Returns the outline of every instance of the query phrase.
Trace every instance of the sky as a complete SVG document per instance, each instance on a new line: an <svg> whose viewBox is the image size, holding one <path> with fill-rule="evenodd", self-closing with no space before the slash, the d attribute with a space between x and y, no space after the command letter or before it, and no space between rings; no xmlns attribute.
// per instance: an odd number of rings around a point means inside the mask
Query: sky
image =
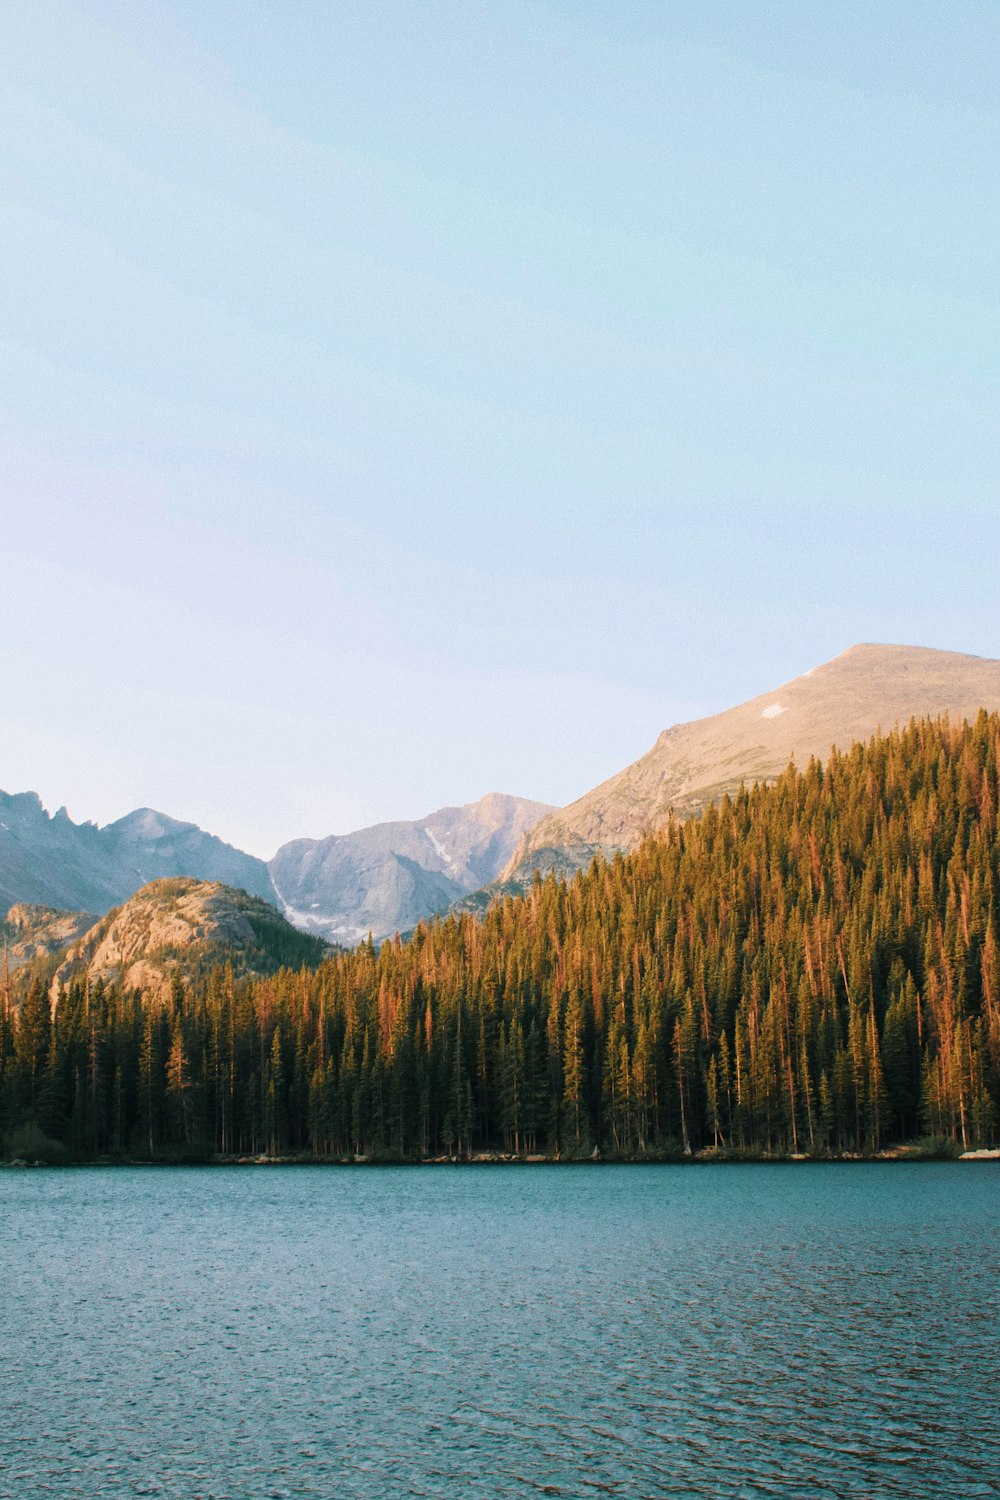
<svg viewBox="0 0 1000 1500"><path fill-rule="evenodd" d="M102 823L149 804L266 857L290 837L323 836L504 791L563 805L643 753L663 728L760 694L864 639L999 655L1000 5L959 0L815 0L565 0L399 0L6 0L0 12L0 663L0 785Z"/></svg>

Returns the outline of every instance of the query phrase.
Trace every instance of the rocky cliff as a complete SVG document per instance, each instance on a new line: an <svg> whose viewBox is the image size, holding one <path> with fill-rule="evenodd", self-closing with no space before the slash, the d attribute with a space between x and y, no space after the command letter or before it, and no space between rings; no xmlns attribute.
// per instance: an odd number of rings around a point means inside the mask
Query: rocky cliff
<svg viewBox="0 0 1000 1500"><path fill-rule="evenodd" d="M138 988L154 996L166 992L175 974L185 981L199 977L218 964L232 963L236 973L270 973L283 966L314 965L329 949L320 939L297 931L267 902L221 883L175 878L153 881L92 926L66 949L55 975L54 987L84 975L92 982L100 979L129 989Z"/></svg>
<svg viewBox="0 0 1000 1500"><path fill-rule="evenodd" d="M267 899L272 896L266 864L196 827L144 807L102 828L90 823L74 824L63 807L51 816L33 791L17 794L0 793L0 914L18 902L67 910L84 909L100 913L128 898L151 879L180 875L232 884Z"/></svg>
<svg viewBox="0 0 1000 1500"><path fill-rule="evenodd" d="M520 838L552 809L543 804L500 794L489 794L475 803L443 809L413 822L393 822L319 840L297 840L283 846L269 865L274 891L288 917L298 926L349 944L371 933L377 938L411 928L422 918L442 910L466 894L492 882L508 862Z"/></svg>
<svg viewBox="0 0 1000 1500"><path fill-rule="evenodd" d="M99 919L93 913L64 911L42 906L19 903L10 908L0 926L0 934L7 971L11 973L35 960L44 959L60 952L79 940Z"/></svg>

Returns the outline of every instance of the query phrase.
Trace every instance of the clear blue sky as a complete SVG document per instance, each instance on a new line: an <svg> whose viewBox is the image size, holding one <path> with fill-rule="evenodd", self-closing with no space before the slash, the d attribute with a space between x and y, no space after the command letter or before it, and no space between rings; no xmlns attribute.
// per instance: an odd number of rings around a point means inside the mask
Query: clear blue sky
<svg viewBox="0 0 1000 1500"><path fill-rule="evenodd" d="M334 832L504 790L563 804L644 751L662 727L762 692L860 640L889 640L1000 655L998 433L1000 182L1000 5L956 0L500 3L360 0L6 0L0 13L0 328L2 512L0 783L103 822L143 803L192 820L266 856L286 837Z"/></svg>

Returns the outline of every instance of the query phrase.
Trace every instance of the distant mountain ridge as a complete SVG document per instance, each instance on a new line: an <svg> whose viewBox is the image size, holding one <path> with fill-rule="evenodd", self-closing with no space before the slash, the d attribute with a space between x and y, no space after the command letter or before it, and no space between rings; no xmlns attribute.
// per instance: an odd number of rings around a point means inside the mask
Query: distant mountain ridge
<svg viewBox="0 0 1000 1500"><path fill-rule="evenodd" d="M371 933L378 939L413 927L421 918L443 910L462 897L496 879L522 837L551 809L548 805L492 792L474 803L441 809L418 821L386 823L345 835L291 841L278 851L269 867L274 890L286 914L296 925L338 942L353 943Z"/></svg>
<svg viewBox="0 0 1000 1500"><path fill-rule="evenodd" d="M12 794L0 791L0 913L16 903L104 913L153 879L189 875L238 887L265 899L274 900L266 864L196 827L143 807L102 828L90 822L75 824L63 807L50 816L35 792Z"/></svg>
<svg viewBox="0 0 1000 1500"><path fill-rule="evenodd" d="M497 877L520 839L551 806L494 792L466 806L441 809L420 820L384 824L318 840L298 839L283 845L269 864L196 827L145 807L103 827L71 821L64 807L50 816L35 792L0 793L0 914L17 904L63 912L105 913L154 879L186 877L242 889L278 907L298 928L344 943L405 930Z"/></svg>
<svg viewBox="0 0 1000 1500"><path fill-rule="evenodd" d="M574 870L588 863L596 851L628 850L673 814L687 818L745 784L776 779L793 759L803 769L812 757L825 761L833 745L844 750L881 730L886 733L916 717L948 715L955 720L974 719L981 708L1000 711L1000 661L935 649L862 643L779 687L724 712L664 730L648 753L568 806L539 821L522 840L500 878L521 885L538 869Z"/></svg>
<svg viewBox="0 0 1000 1500"><path fill-rule="evenodd" d="M948 714L954 719L975 718L980 708L1000 711L1000 661L925 648L868 644L856 646L774 690L722 713L665 730L647 754L562 810L526 799L493 793L460 807L446 807L417 820L385 823L346 834L286 842L267 863L189 824L144 807L104 827L73 823L64 807L50 817L35 793L0 794L0 915L16 904L103 914L153 879L184 877L236 887L273 904L299 929L348 945L371 934L378 940L455 905L480 909L499 884L524 885L537 869L579 869L599 850L629 849L673 815L689 817L741 784L775 779L792 759L801 765L918 717Z"/></svg>

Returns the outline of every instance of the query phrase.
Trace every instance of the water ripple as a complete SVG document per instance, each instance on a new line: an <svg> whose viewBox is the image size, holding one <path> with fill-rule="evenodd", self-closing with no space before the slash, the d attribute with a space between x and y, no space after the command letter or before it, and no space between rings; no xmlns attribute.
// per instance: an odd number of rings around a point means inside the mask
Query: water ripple
<svg viewBox="0 0 1000 1500"><path fill-rule="evenodd" d="M0 1263L3 1267L0 1495L5 1500L154 1496L164 1500L373 1500L401 1496L490 1500L510 1496L824 1500L968 1500L1000 1496L1000 1422L994 1401L1000 1331L1000 1175L986 1168L875 1165L836 1167L352 1170L0 1172Z"/></svg>

